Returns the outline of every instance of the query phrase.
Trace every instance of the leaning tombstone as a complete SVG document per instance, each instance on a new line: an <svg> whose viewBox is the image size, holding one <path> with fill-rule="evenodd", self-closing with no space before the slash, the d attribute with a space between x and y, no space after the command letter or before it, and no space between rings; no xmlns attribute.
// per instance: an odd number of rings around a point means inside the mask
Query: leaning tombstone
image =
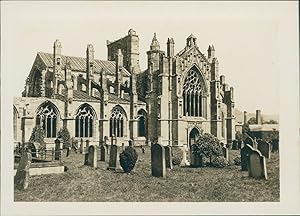
<svg viewBox="0 0 300 216"><path fill-rule="evenodd" d="M54 158L55 160L59 160L60 158L60 140L58 139L55 140L55 145Z"/></svg>
<svg viewBox="0 0 300 216"><path fill-rule="evenodd" d="M271 146L272 145L267 142L261 139L259 139L258 142L258 149L261 153L264 156L269 159L270 159Z"/></svg>
<svg viewBox="0 0 300 216"><path fill-rule="evenodd" d="M165 149L165 156L166 164L166 168L171 169L173 168L172 159L172 151L170 146L166 146L164 147Z"/></svg>
<svg viewBox="0 0 300 216"><path fill-rule="evenodd" d="M85 165L92 166L93 168L97 168L97 151L96 151L94 146L92 145L90 146L89 147L87 153L85 155Z"/></svg>
<svg viewBox="0 0 300 216"><path fill-rule="evenodd" d="M199 152L197 151L198 147L196 144L192 144L191 146L190 153L190 157L191 161L190 166L194 168L201 167L202 167L203 164L202 159L202 158Z"/></svg>
<svg viewBox="0 0 300 216"><path fill-rule="evenodd" d="M259 150L253 149L252 149L249 154L249 165L248 169L249 177L252 177L256 179L267 179L267 173L265 157L263 156Z"/></svg>
<svg viewBox="0 0 300 216"><path fill-rule="evenodd" d="M166 173L165 148L160 144L155 144L151 146L151 170L152 176L159 177L166 177Z"/></svg>
<svg viewBox="0 0 300 216"><path fill-rule="evenodd" d="M253 149L251 145L246 144L241 150L240 152L241 156L241 170L243 171L247 171L248 169L249 155L250 153Z"/></svg>
<svg viewBox="0 0 300 216"><path fill-rule="evenodd" d="M228 162L229 159L228 148L224 146L222 146L222 152L224 157Z"/></svg>
<svg viewBox="0 0 300 216"><path fill-rule="evenodd" d="M29 181L29 170L32 158L32 157L31 153L25 152L23 152L19 164L16 174L14 178L14 181L16 185L17 189L22 190L26 189L28 187Z"/></svg>

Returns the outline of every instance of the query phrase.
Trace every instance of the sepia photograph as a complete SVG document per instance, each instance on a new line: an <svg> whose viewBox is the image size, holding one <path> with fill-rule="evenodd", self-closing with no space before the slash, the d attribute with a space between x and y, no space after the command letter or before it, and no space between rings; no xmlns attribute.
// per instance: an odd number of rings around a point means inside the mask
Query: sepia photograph
<svg viewBox="0 0 300 216"><path fill-rule="evenodd" d="M54 2L40 1L2 1L1 6L1 201L3 215L63 215L140 214L144 215L181 214L223 214L300 213L298 204L300 200L299 161L299 55L297 2L179 2L95 1ZM248 205L253 210L247 211Z"/></svg>

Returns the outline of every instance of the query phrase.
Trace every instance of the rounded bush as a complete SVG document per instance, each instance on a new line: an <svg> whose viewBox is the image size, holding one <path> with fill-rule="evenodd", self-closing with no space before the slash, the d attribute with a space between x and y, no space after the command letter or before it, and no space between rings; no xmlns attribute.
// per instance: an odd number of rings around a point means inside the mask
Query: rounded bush
<svg viewBox="0 0 300 216"><path fill-rule="evenodd" d="M129 146L127 147L126 147L124 151L120 154L120 164L123 169L125 173L130 173L133 169L135 166L136 162L138 158L138 155L136 151L133 147Z"/></svg>
<svg viewBox="0 0 300 216"><path fill-rule="evenodd" d="M172 150L172 164L175 165L180 165L180 164L183 159L183 154L182 149L181 149L178 147L173 147Z"/></svg>
<svg viewBox="0 0 300 216"><path fill-rule="evenodd" d="M228 165L228 161L222 156L215 156L217 157L213 157L211 162L211 166L214 167L218 168L222 168Z"/></svg>

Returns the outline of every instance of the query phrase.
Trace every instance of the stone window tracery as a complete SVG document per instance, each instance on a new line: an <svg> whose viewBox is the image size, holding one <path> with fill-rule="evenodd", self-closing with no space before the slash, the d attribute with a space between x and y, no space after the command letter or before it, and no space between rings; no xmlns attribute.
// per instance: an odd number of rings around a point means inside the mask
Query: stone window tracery
<svg viewBox="0 0 300 216"><path fill-rule="evenodd" d="M91 137L93 136L93 132L94 116L92 108L87 104L85 104L81 106L78 111L75 120L75 137Z"/></svg>
<svg viewBox="0 0 300 216"><path fill-rule="evenodd" d="M126 119L124 113L124 112L121 107L115 107L112 111L110 119L110 137L114 136L119 137L123 137L124 135L124 120Z"/></svg>
<svg viewBox="0 0 300 216"><path fill-rule="evenodd" d="M206 117L206 98L204 94L204 86L202 83L201 77L199 72L195 70L191 69L188 73L186 78L185 79L183 87L183 112L184 116L202 117Z"/></svg>
<svg viewBox="0 0 300 216"><path fill-rule="evenodd" d="M57 112L53 104L52 104L48 102L45 105L40 107L37 113L36 120L36 125L40 125L43 129L45 132L45 137L49 138L54 137L56 137L57 119Z"/></svg>

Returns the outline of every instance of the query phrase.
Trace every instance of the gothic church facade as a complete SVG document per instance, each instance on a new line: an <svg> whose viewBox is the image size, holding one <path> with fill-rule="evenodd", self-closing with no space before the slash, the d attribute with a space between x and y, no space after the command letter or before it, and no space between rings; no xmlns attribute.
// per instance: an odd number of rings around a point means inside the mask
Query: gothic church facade
<svg viewBox="0 0 300 216"><path fill-rule="evenodd" d="M63 55L61 42L57 40L54 42L53 53L38 52L26 82L22 97L15 97L13 104L14 142L19 143L28 142L33 129L37 125L41 125L45 132L47 146L52 146L59 130L63 127L67 127L71 136L79 140L83 140L95 145L108 144L113 136L117 138L117 143L127 145L129 140L133 141L134 145L145 145L157 142L165 145L180 146L193 144L199 135L203 133L210 133L216 136L224 143L231 143L234 138L235 128L233 86L229 88L224 76L219 76L219 64L215 54L214 45L209 45L207 57L198 49L196 36L190 35L186 40L186 45L178 54L174 53L174 40L170 37L167 42L167 52L162 51L155 34L147 53L148 59L148 66L146 70L141 69L139 63L139 38L136 32L130 29L125 37L112 42L107 41L108 60L98 60L94 58L94 49L91 44L87 45L86 58Z"/></svg>

